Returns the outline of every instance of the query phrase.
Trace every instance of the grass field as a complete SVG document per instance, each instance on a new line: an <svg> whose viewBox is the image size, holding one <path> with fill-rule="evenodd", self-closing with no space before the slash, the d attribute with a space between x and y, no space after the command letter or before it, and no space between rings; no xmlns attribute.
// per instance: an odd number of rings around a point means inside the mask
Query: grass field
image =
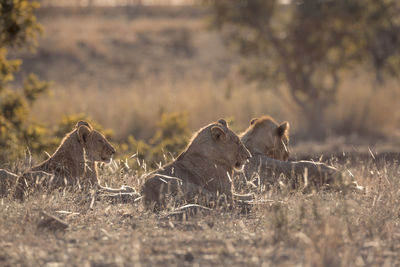
<svg viewBox="0 0 400 267"><path fill-rule="evenodd" d="M346 162L343 166L354 174L359 183L367 187L366 193L316 192L309 194L289 192L275 188L268 192L257 194L258 204L245 214L238 206L232 210L216 209L212 211L203 211L191 216L173 216L166 212L155 214L145 210L140 202L114 203L104 199L93 202L90 195L79 192L55 192L47 194L34 194L23 203L3 198L0 203L0 266L140 266L208 266L212 265L253 266L399 266L400 240L399 220L400 208L400 169L397 161L377 161L371 158ZM101 180L109 185L116 186L126 183L138 187L143 181L132 172L122 172L117 164L102 169ZM62 219L69 225L65 230L47 221L43 211Z"/></svg>
<svg viewBox="0 0 400 267"><path fill-rule="evenodd" d="M255 84L247 82L238 74L241 58L225 44L219 33L207 30L208 11L200 7L156 7L133 6L108 8L43 8L37 13L38 20L44 26L45 34L39 41L37 53L17 52L24 60L21 76L31 72L37 73L43 79L53 81L52 95L43 97L34 106L33 118L51 128L66 114L85 113L106 127L114 130L114 140L119 142L125 140L129 134L145 141L152 137L161 112L188 112L190 127L192 131L220 118L229 118L235 122L234 129L240 131L246 128L251 118L268 113L279 121L288 120L291 124L291 134L296 137L293 142L301 141L306 136L312 136L312 128L303 127L306 123L299 109L290 98L284 86L261 91ZM399 137L400 115L397 105L400 100L397 80L392 80L378 87L373 75L361 69L357 75L343 75L339 93L328 109L325 121L328 136L360 134Z"/></svg>
<svg viewBox="0 0 400 267"><path fill-rule="evenodd" d="M0 199L0 266L209 266L213 265L234 266L400 266L400 169L399 165L400 131L400 94L397 80L389 81L379 89L367 71L363 70L349 78L345 72L338 96L328 110L326 121L328 137L323 143L301 138L312 134L312 129L304 129L305 121L283 87L273 90L262 90L237 75L241 59L231 50L227 48L219 34L206 29L208 11L201 8L187 7L52 8L39 9L38 18L45 31L35 55L24 51L13 52L13 56L21 56L25 62L16 83L21 83L21 76L33 71L42 78L53 82L51 95L42 97L34 106L32 119L52 128L64 115L84 113L114 131L113 141L122 142L131 134L138 139L149 140L154 134L156 123L163 112L187 112L192 132L221 117L231 120L233 129L238 132L246 128L250 119L263 114L271 115L280 121L289 120L291 127L292 159L320 159L353 174L360 185L367 187L365 193L345 192L315 192L308 194L276 188L266 192L257 192L257 203L245 213L238 205L231 210L217 209L184 216L173 216L169 211L156 214L145 210L141 202L115 203L105 199L94 200L92 195L85 192L44 192L32 195L23 203L7 198ZM113 164L100 168L100 178L103 184L114 187L128 184L139 190L143 180L135 171ZM67 225L55 224L44 212L63 220ZM21 164L12 165L14 171L22 171Z"/></svg>

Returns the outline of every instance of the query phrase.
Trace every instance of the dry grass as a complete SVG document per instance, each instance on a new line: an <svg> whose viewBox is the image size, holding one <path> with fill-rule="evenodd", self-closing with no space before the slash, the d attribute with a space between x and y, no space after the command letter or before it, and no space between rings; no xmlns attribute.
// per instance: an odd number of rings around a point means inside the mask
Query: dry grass
<svg viewBox="0 0 400 267"><path fill-rule="evenodd" d="M230 211L216 210L182 218L168 216L164 213L154 214L144 210L141 203L113 204L105 200L98 200L90 209L91 197L83 192L57 192L33 195L23 203L3 198L0 203L0 266L31 266L35 265L58 266L85 266L180 265L209 265L256 266L265 265L292 266L296 265L315 266L392 266L400 264L398 254L400 247L399 215L400 169L397 161L378 163L370 158L364 162L360 159L345 164L361 184L366 185L368 190L366 194L319 192L307 195L296 192L291 193L274 190L258 195L258 199L267 199L272 202L261 203L245 214L239 212L239 208ZM121 172L118 164L104 167L101 176L109 185L118 186L125 182L138 187L142 181L132 172ZM59 217L70 226L64 230L58 230L44 225L42 211Z"/></svg>
<svg viewBox="0 0 400 267"><path fill-rule="evenodd" d="M84 192L57 192L34 194L23 204L7 198L0 200L0 266L109 266L170 265L295 266L400 266L398 254L400 250L400 169L397 155L386 161L372 159L367 148L375 152L379 139L363 139L347 136L326 141L327 146L304 143L293 150L295 158L318 157L324 152L340 154L342 158L327 158L335 166L341 164L352 172L359 183L368 189L365 194L321 192L305 195L298 192L286 192L276 189L257 195L258 199L271 200L254 206L246 215L238 206L231 211L221 210L199 213L184 220L144 210L141 203L112 203L106 200L97 200L91 208L92 197ZM204 11L187 8L174 8L52 9L41 10L38 16L47 34L41 41L36 55L23 54L25 66L22 73L33 71L46 79L54 81L53 96L41 98L34 108L34 117L52 127L63 115L83 112L115 132L115 141L124 140L130 133L138 139L147 139L153 136L156 122L163 111L187 111L190 119L190 127L194 130L221 117L234 119L233 130L240 131L246 127L250 118L268 113L280 121L287 120L291 122L292 141L296 142L296 134L313 130L303 128L302 116L290 100L270 91L260 91L253 85L247 84L235 74L240 58L226 49L217 33L204 30ZM398 135L400 113L397 105L400 99L397 80L385 85L383 90L375 91L367 74L363 73L356 77L347 77L343 83L336 102L328 111L327 124L332 130L332 135L375 130L388 136ZM126 184L139 188L144 180L134 172L117 164L102 167L100 177L104 184L115 187ZM70 226L64 230L58 230L45 225L42 211L61 218ZM351 157L348 152L357 152L359 146L363 146L363 157ZM13 171L21 171L23 163L14 163ZM388 150L392 150L400 142L392 140Z"/></svg>
<svg viewBox="0 0 400 267"><path fill-rule="evenodd" d="M34 117L51 127L66 114L85 113L108 128L114 129L116 142L125 140L130 133L139 139L148 139L154 134L155 124L162 112L185 111L189 114L191 130L195 131L202 126L221 117L234 119L236 131L246 129L250 118L268 113L280 121L290 120L292 136L306 136L312 134L312 129L304 129L305 123L299 109L284 92L285 88L278 91L260 91L252 84L246 83L237 73L240 58L225 46L218 33L206 31L206 12L200 8L186 7L129 7L124 8L47 8L40 11L38 17L46 32L35 55L23 54L24 66L22 73L35 72L45 79L54 81L53 95L41 98L34 108ZM329 108L325 122L329 132L333 135L344 135L364 133L399 137L400 115L397 104L400 100L397 80L389 82L379 89L373 90L376 86L368 73L362 72L357 76L344 76L336 102Z"/></svg>

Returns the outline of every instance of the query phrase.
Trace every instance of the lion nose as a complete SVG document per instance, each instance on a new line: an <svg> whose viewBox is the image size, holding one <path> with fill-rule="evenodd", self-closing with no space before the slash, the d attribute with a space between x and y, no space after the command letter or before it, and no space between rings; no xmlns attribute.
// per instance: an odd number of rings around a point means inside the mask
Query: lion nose
<svg viewBox="0 0 400 267"><path fill-rule="evenodd" d="M114 154L116 153L116 151L114 147L112 145L111 148L111 153Z"/></svg>

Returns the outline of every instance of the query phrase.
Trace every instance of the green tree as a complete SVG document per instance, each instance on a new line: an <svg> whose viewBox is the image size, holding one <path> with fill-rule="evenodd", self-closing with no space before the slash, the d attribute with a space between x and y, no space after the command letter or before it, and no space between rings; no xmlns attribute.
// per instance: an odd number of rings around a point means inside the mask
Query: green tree
<svg viewBox="0 0 400 267"><path fill-rule="evenodd" d="M334 101L339 85L342 70L353 71L360 67L372 69L381 83L387 75L395 76L399 73L400 63L400 1L394 0L293 0L289 1L273 0L204 0L212 7L213 13L212 25L220 30L248 61L242 72L248 79L257 81L264 87L272 88L284 83L289 90L291 98L301 109L318 137L323 135L325 109Z"/></svg>
<svg viewBox="0 0 400 267"><path fill-rule="evenodd" d="M39 95L48 90L49 84L39 80L39 78L33 74L29 75L24 82L22 88L16 88L11 84L14 80L14 75L20 68L22 61L19 59L8 59L8 52L10 49L14 50L23 48L32 50L36 47L38 35L42 33L42 29L36 20L34 12L40 5L35 2L30 2L26 0L1 0L0 3L0 164L10 161L21 155L27 146L34 150L40 150L47 146L43 139L47 134L46 129L29 121L29 112L33 103Z"/></svg>

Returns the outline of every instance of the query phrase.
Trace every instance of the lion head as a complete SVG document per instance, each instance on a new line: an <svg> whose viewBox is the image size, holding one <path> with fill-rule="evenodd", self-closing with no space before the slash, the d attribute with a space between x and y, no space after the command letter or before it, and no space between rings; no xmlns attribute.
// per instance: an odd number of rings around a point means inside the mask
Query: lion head
<svg viewBox="0 0 400 267"><path fill-rule="evenodd" d="M78 121L73 131L66 135L57 149L54 154L43 162L33 167L18 178L15 197L20 198L21 194L25 194L29 188L35 190L41 187L54 188L69 185L75 185L78 181L80 185L98 185L98 181L96 165L96 161L110 162L115 151L113 147L101 133L93 129L91 125L84 121ZM39 180L36 178L40 176Z"/></svg>
<svg viewBox="0 0 400 267"><path fill-rule="evenodd" d="M146 206L150 206L151 202L156 204L152 207L158 210L161 206L165 206L168 196L182 197L189 201L200 201L198 197L200 195L208 199L224 195L231 200L232 198L232 182L231 177L234 169L242 169L245 164L251 155L235 133L230 130L225 120L221 120L201 128L198 132L194 134L191 141L186 148L185 151L180 154L176 160L162 167L148 175L142 189Z"/></svg>
<svg viewBox="0 0 400 267"><path fill-rule="evenodd" d="M85 150L86 156L88 160L93 161L101 161L106 163L110 162L114 153L116 152L114 148L110 143L104 136L104 135L97 131L92 128L90 124L84 121L79 121L76 125L77 132L79 141L82 145Z"/></svg>
<svg viewBox="0 0 400 267"><path fill-rule="evenodd" d="M285 121L279 125L274 119L268 116L263 116L263 117L252 119L248 128L245 132L241 134L241 140L251 153L259 153L267 156L271 158L284 161L288 160L289 154L288 144L289 142L289 123Z"/></svg>
<svg viewBox="0 0 400 267"><path fill-rule="evenodd" d="M209 125L200 130L197 134L196 133L187 149L188 153L192 152L201 155L205 158L210 159L214 162L219 163L231 168L241 169L247 160L251 155L247 148L244 145L236 134L231 130L229 128L226 121L221 119L217 122Z"/></svg>

